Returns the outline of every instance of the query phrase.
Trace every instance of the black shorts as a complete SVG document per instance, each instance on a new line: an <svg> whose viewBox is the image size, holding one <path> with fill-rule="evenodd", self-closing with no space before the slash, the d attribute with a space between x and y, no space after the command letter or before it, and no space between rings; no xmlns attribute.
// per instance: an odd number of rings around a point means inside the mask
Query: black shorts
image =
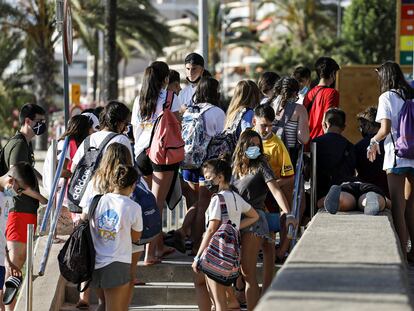
<svg viewBox="0 0 414 311"><path fill-rule="evenodd" d="M378 194L384 197L385 200L385 196L386 198L384 191L382 191L382 189L375 185L370 183L352 182L346 182L341 184L341 191L346 192L352 194L355 198L357 200L363 195L369 192L373 192Z"/></svg>
<svg viewBox="0 0 414 311"><path fill-rule="evenodd" d="M145 151L142 151L138 156L136 160L136 164L138 168L141 172L143 176L149 176L153 174L153 172L178 171L180 163L173 164L169 165L159 165L152 162L149 158Z"/></svg>

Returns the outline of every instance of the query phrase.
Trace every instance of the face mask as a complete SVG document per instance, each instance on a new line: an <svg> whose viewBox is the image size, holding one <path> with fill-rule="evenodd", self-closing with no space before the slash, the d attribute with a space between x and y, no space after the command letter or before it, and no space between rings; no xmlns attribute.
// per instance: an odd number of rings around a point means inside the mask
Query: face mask
<svg viewBox="0 0 414 311"><path fill-rule="evenodd" d="M186 79L189 83L193 84L197 84L201 79L201 74L196 80L192 81L187 77Z"/></svg>
<svg viewBox="0 0 414 311"><path fill-rule="evenodd" d="M205 187L211 192L213 193L217 193L219 189L219 185L215 185L212 180L205 180L204 183Z"/></svg>
<svg viewBox="0 0 414 311"><path fill-rule="evenodd" d="M13 186L8 187L4 188L3 192L6 197L14 197L18 195L18 193L14 190Z"/></svg>
<svg viewBox="0 0 414 311"><path fill-rule="evenodd" d="M46 130L46 123L41 121L37 121L33 127L31 127L35 135L42 135Z"/></svg>
<svg viewBox="0 0 414 311"><path fill-rule="evenodd" d="M304 95L309 91L309 88L306 86L304 86L299 92L299 94Z"/></svg>
<svg viewBox="0 0 414 311"><path fill-rule="evenodd" d="M257 159L261 154L260 148L257 146L249 146L245 152L245 155L250 159Z"/></svg>

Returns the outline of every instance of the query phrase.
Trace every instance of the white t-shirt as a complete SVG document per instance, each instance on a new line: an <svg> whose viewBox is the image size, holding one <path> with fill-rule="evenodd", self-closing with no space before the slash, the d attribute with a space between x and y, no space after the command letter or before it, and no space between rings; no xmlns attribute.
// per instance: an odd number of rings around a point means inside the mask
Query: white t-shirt
<svg viewBox="0 0 414 311"><path fill-rule="evenodd" d="M89 182L82 198L80 202L79 206L82 207L84 213L88 213L88 203L97 193L94 191L92 182ZM107 136L113 132L105 131L100 131L94 133L90 135L90 147L98 147ZM118 135L111 139L102 152L105 153L109 145L116 142L124 145L130 150L131 158L133 157L132 152L132 148L129 139L124 135ZM76 166L84 155L84 142L82 142L74 156L72 162L72 170L73 172Z"/></svg>
<svg viewBox="0 0 414 311"><path fill-rule="evenodd" d="M386 119L391 120L391 133L387 135L387 136L384 142L384 147L385 151L383 169L385 170L393 168L395 159L394 146L391 136L392 133L394 140L396 140L398 123L399 113L404 103L403 99L397 94L392 91L388 91L383 93L379 98L378 108L376 118L376 122L381 122L382 119ZM399 158L397 155L396 160L396 167L414 167L414 159Z"/></svg>
<svg viewBox="0 0 414 311"><path fill-rule="evenodd" d="M90 223L90 228L96 254L95 263L95 270L104 267L113 262L131 263L132 244L131 233L131 229L139 232L143 231L142 211L140 205L135 202L128 197L120 194L109 193L102 196L95 211L94 215Z"/></svg>
<svg viewBox="0 0 414 311"><path fill-rule="evenodd" d="M240 195L234 192L229 190L228 190L218 192L223 195L226 203L229 218L235 225L238 230L240 226L241 214L248 212L252 208L250 204L245 201ZM208 208L206 212L206 225L207 227L210 220L221 220L221 210L219 197L217 195L212 197Z"/></svg>
<svg viewBox="0 0 414 311"><path fill-rule="evenodd" d="M220 107L214 106L203 113L203 117L205 129L208 136L212 137L220 133L224 130L224 125L226 116L224 112Z"/></svg>
<svg viewBox="0 0 414 311"><path fill-rule="evenodd" d="M179 102L181 107L187 107L193 104L193 102L192 100L196 90L197 85L189 84L181 90L178 97Z"/></svg>
<svg viewBox="0 0 414 311"><path fill-rule="evenodd" d="M157 102L156 108L151 120L146 121L142 121L140 114L139 99L139 95L135 98L132 111L131 122L133 126L133 132L135 143L134 148L135 156L138 157L141 152L149 146L150 138L154 122L155 122L158 116L162 112L166 99L167 91L163 89L160 93ZM180 110L180 102L174 93L171 109L172 113Z"/></svg>
<svg viewBox="0 0 414 311"><path fill-rule="evenodd" d="M9 197L6 197L2 191L0 191L0 266L5 266L5 255L6 239L5 235L7 219L9 212L9 211L13 206L13 198Z"/></svg>

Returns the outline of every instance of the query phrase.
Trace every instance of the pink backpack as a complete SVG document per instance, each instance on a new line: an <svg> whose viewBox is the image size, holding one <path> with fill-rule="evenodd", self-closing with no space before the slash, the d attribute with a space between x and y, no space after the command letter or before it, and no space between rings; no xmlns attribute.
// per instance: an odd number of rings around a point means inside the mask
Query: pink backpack
<svg viewBox="0 0 414 311"><path fill-rule="evenodd" d="M169 165L181 162L184 158L184 142L181 135L181 125L174 114L171 109L174 93L170 91L167 92L166 102L164 103L163 110L158 117L153 127L151 135L150 144L146 152L152 162L159 165Z"/></svg>

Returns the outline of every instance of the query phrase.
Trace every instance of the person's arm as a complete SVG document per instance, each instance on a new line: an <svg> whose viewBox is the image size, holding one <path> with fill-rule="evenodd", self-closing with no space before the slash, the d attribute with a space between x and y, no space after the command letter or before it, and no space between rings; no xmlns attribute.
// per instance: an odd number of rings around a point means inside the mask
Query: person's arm
<svg viewBox="0 0 414 311"><path fill-rule="evenodd" d="M288 185L292 185L294 182L294 175L290 175L292 176L283 177L276 180L276 181L280 188L282 188Z"/></svg>
<svg viewBox="0 0 414 311"><path fill-rule="evenodd" d="M240 229L246 228L247 227L253 224L259 219L259 215L254 208L251 208L246 212L244 214L246 217L241 220L240 225Z"/></svg>
<svg viewBox="0 0 414 311"><path fill-rule="evenodd" d="M302 105L296 105L296 109L298 116L298 130L297 137L299 142L304 145L308 143L310 138L309 127L309 123L308 114L306 108Z"/></svg>
<svg viewBox="0 0 414 311"><path fill-rule="evenodd" d="M142 235L142 231L136 231L132 229L131 230L131 238L133 243L135 243L139 241Z"/></svg>
<svg viewBox="0 0 414 311"><path fill-rule="evenodd" d="M198 274L197 265L200 258L200 257L209 244L210 241L212 237L219 227L221 222L221 220L212 219L214 220L210 220L207 228L205 234L204 232L203 238L198 251L194 259L192 266L193 271Z"/></svg>
<svg viewBox="0 0 414 311"><path fill-rule="evenodd" d="M37 191L29 188L21 192L28 196L39 201L40 203L44 205L48 203L48 200L42 195Z"/></svg>
<svg viewBox="0 0 414 311"><path fill-rule="evenodd" d="M371 139L370 144L367 150L367 157L371 162L375 161L377 153L380 154L380 150L379 143L380 141L384 140L391 131L391 120L387 119L381 119L381 126L379 130L376 135L372 138Z"/></svg>
<svg viewBox="0 0 414 311"><path fill-rule="evenodd" d="M267 182L267 185L270 191L281 209L286 213L290 213L290 207L285 196L284 195L276 180L275 179Z"/></svg>

